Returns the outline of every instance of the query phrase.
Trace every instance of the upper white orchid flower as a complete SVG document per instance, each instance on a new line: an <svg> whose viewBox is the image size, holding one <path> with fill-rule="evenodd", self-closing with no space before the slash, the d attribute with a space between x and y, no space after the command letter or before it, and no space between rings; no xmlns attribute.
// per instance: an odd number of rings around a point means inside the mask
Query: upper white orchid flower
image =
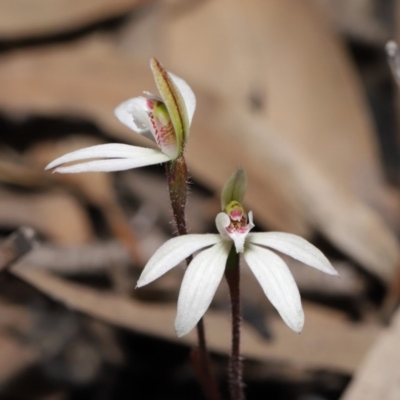
<svg viewBox="0 0 400 400"><path fill-rule="evenodd" d="M144 91L144 96L130 99L119 105L114 112L117 118L124 124L135 131L155 141L160 150L139 147L123 144L106 144L89 147L69 153L56 159L49 164L46 169L56 168L54 172L65 173L72 173L102 171L115 171L129 169L171 161L182 155L188 136L196 104L195 96L188 84L180 78L166 71L156 59L151 59L150 65L160 97ZM61 166L67 162L84 161L80 163L67 166Z"/></svg>
<svg viewBox="0 0 400 400"><path fill-rule="evenodd" d="M331 275L337 275L337 272L321 251L304 239L296 235L282 232L249 233L254 226L252 212L246 215L241 204L246 190L246 175L242 169L238 169L226 184L222 193L222 206L224 211L217 215L216 224L219 234L191 234L170 239L156 251L145 267L137 284L140 287L152 282L194 253L201 250L194 258L186 270L179 294L177 315L175 323L175 329L178 336L183 336L193 329L208 308L223 276L229 254L233 245L237 253L243 253L244 258L261 286L265 294L277 310L286 324L296 332L301 332L304 324L304 316L299 291L290 270L282 258L269 249L278 251L319 270Z"/></svg>

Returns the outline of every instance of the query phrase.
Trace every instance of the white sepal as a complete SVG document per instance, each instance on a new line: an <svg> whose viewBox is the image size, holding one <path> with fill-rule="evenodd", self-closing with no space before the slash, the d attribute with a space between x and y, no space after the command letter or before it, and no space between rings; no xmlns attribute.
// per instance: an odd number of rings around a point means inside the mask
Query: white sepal
<svg viewBox="0 0 400 400"><path fill-rule="evenodd" d="M224 242L216 244L209 249L204 250L196 256L190 264L186 271L182 282L178 300L177 311L177 316L175 322L175 329L179 338L192 330L210 306L211 302L224 274L226 263L232 243Z"/></svg>
<svg viewBox="0 0 400 400"><path fill-rule="evenodd" d="M301 303L300 295L297 286L289 269L283 260L278 255L267 249L247 243L244 255L246 262L260 284L265 294L277 310L284 321L291 329L297 332L301 332L304 324L304 314Z"/></svg>
<svg viewBox="0 0 400 400"><path fill-rule="evenodd" d="M196 106L196 98L192 90L188 84L181 78L169 72L168 74L173 81L177 87L184 101L189 125L190 126L192 121Z"/></svg>
<svg viewBox="0 0 400 400"><path fill-rule="evenodd" d="M137 284L137 288L143 286L153 281L161 276L198 250L216 244L222 240L219 234L190 234L188 235L180 236L169 240L160 247L153 255L150 259L142 272Z"/></svg>
<svg viewBox="0 0 400 400"><path fill-rule="evenodd" d="M58 173L74 173L97 172L108 172L121 171L151 165L162 163L170 160L168 156L160 152L161 153L156 154L151 157L141 158L115 159L110 159L90 161L85 162L69 166L61 167L56 168L53 172Z"/></svg>
<svg viewBox="0 0 400 400"><path fill-rule="evenodd" d="M264 233L252 233L248 235L248 242L272 248L281 252L293 258L330 275L339 275L323 253L318 249L306 240L299 236L292 234L280 232L266 232Z"/></svg>
<svg viewBox="0 0 400 400"><path fill-rule="evenodd" d="M97 171L112 171L133 168L165 162L170 160L170 158L158 150L138 147L124 144L103 144L81 149L64 155L54 160L45 168L46 170L54 168L66 163L91 159L107 159L86 162L66 167L57 168L56 172L67 173Z"/></svg>

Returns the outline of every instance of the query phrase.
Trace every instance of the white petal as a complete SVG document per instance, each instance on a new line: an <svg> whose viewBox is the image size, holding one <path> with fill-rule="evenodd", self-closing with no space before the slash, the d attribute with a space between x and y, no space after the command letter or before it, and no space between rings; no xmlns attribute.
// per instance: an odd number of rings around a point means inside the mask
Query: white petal
<svg viewBox="0 0 400 400"><path fill-rule="evenodd" d="M150 259L142 272L137 284L137 288L143 286L151 282L161 276L198 250L210 246L219 242L222 240L219 234L188 234L190 235L180 236L169 240L160 247L153 255Z"/></svg>
<svg viewBox="0 0 400 400"><path fill-rule="evenodd" d="M297 286L289 269L283 260L278 255L267 249L250 244L246 244L246 248L244 254L244 258L260 284L265 294L277 310L284 321L290 328L297 332L301 332L304 324L304 314L301 303L300 295Z"/></svg>
<svg viewBox="0 0 400 400"><path fill-rule="evenodd" d="M191 125L192 119L195 111L196 105L196 98L192 90L188 84L182 79L175 75L171 73L168 73L170 77L178 88L184 100L189 123L189 127Z"/></svg>
<svg viewBox="0 0 400 400"><path fill-rule="evenodd" d="M141 158L113 159L89 161L69 166L61 167L56 168L53 172L60 173L74 173L97 172L106 172L121 171L151 165L162 163L170 160L171 158L160 152L151 157Z"/></svg>
<svg viewBox="0 0 400 400"><path fill-rule="evenodd" d="M293 234L278 232L267 232L265 233L252 233L248 235L248 241L252 243L272 248L292 257L293 258L319 270L331 275L338 275L337 272L322 252L310 243L301 237Z"/></svg>
<svg viewBox="0 0 400 400"><path fill-rule="evenodd" d="M206 250L204 250L195 257L186 270L179 294L177 310L177 316L175 322L175 329L178 336L180 337L186 334L192 330L206 311L210 305L214 295L224 274L226 263L232 244L227 242L221 242Z"/></svg>
<svg viewBox="0 0 400 400"><path fill-rule="evenodd" d="M170 160L170 158L158 150L139 147L122 144L103 144L81 149L64 155L49 163L45 169L48 170L69 162L80 161L98 158L111 158L110 162L123 161L117 159L128 159L133 162L137 162L139 164L129 168L155 164ZM96 166L96 171L104 171L100 167ZM60 169L56 172L68 172ZM72 166L67 168L78 167L76 166ZM79 173L84 171L75 171ZM108 160L100 160L104 162Z"/></svg>
<svg viewBox="0 0 400 400"><path fill-rule="evenodd" d="M135 154L134 151L135 147L130 145L122 144L117 144L114 143L110 144L103 144L89 147L85 148L72 152L66 154L54 160L46 166L45 170L51 169L65 163L75 161L98 158L128 158Z"/></svg>
<svg viewBox="0 0 400 400"><path fill-rule="evenodd" d="M118 106L114 111L115 116L125 125L142 135L148 136L152 129L151 126L151 122L148 113L147 100L142 97L136 97L125 101Z"/></svg>

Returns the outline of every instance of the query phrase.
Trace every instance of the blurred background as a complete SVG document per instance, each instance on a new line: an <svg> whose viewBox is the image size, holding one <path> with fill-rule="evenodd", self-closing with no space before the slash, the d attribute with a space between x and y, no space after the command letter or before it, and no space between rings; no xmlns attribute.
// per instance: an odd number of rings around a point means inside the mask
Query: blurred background
<svg viewBox="0 0 400 400"><path fill-rule="evenodd" d="M178 340L173 329L177 296L184 268L177 268L149 286L135 290L136 281L146 261L158 247L174 234L163 168L159 166L110 174L55 175L42 170L46 164L61 154L94 144L116 142L152 146L117 121L112 112L121 101L141 94L143 90L156 92L149 66L150 57L156 56L168 70L187 80L197 96L197 106L186 156L192 178L188 217L191 232L215 232L214 218L219 210L219 194L224 183L238 165L245 167L249 181L245 206L254 212L257 230L279 230L302 235L323 250L340 273L338 280L287 259L302 294L307 323L299 336L284 325L247 268L243 265L243 350L247 399L302 400L383 400L400 398L400 314L395 312L400 294L400 215L399 90L387 62L384 46L389 39L400 38L400 2L396 0L34 0L0 0L0 334L0 398L21 400L136 399L203 399L189 360L190 349L196 342L195 332ZM230 337L228 292L223 282L204 320L215 373L225 394ZM34 228L37 245L32 247L32 232L22 226Z"/></svg>

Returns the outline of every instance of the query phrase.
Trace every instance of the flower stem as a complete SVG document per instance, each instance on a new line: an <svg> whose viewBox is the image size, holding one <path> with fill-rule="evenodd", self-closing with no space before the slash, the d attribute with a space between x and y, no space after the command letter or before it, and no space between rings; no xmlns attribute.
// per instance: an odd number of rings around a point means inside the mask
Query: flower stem
<svg viewBox="0 0 400 400"><path fill-rule="evenodd" d="M239 256L236 252L233 246L230 254L228 258L225 275L229 288L231 302L232 324L232 338L231 357L229 367L229 385L231 397L231 400L244 400L245 398L244 392L243 373L242 360L240 354L240 335L241 315L240 292L240 279Z"/></svg>
<svg viewBox="0 0 400 400"><path fill-rule="evenodd" d="M220 400L221 397L217 383L213 376L211 372L209 356L207 351L203 319L200 319L196 327L198 336L198 347L192 349L191 354L191 359L195 369L197 373L198 378L202 385L203 389L205 395L208 400Z"/></svg>
<svg viewBox="0 0 400 400"><path fill-rule="evenodd" d="M170 197L171 204L177 231L179 236L187 234L186 220L186 216L185 212L187 199L188 185L188 172L185 160L183 156L182 156L177 159L166 164L166 172Z"/></svg>
<svg viewBox="0 0 400 400"><path fill-rule="evenodd" d="M188 172L185 160L181 155L178 159L166 164L166 172L170 197L171 204L178 236L187 235L186 215L185 212L187 199L188 185ZM191 353L191 358L198 377L198 379L203 388L204 394L208 400L220 400L221 398L216 380L211 372L209 355L207 350L205 333L203 321L201 318L197 325L198 343L198 348L194 348ZM186 261L188 266L193 257L189 257Z"/></svg>

